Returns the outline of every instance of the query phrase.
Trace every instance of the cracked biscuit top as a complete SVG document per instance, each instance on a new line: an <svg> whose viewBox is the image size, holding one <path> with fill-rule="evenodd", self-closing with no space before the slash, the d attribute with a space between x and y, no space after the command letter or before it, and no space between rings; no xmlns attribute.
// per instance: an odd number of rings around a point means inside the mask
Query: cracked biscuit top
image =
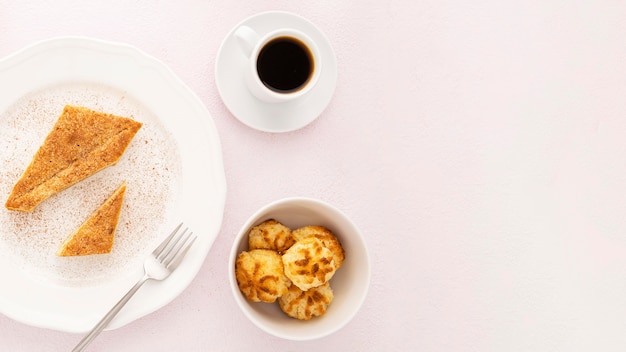
<svg viewBox="0 0 626 352"><path fill-rule="evenodd" d="M304 239L313 237L318 239L322 242L324 246L332 251L335 264L337 268L341 267L345 258L345 252L338 238L328 229L322 226L306 226L299 228L292 231L292 235L296 242Z"/></svg>
<svg viewBox="0 0 626 352"><path fill-rule="evenodd" d="M272 250L262 249L253 249L253 250L241 252L237 259L235 269L237 282L241 291L248 300L254 302L259 302L261 301L271 303L287 292L291 283L285 275L280 255L276 252Z"/></svg>
<svg viewBox="0 0 626 352"><path fill-rule="evenodd" d="M301 320L309 320L316 316L321 316L325 314L334 297L334 294L328 282L325 284L303 291L295 285L290 286L288 292L278 299L279 306L282 311L289 316Z"/></svg>
<svg viewBox="0 0 626 352"><path fill-rule="evenodd" d="M315 237L311 237L298 241L283 254L282 259L284 266L285 275L297 286L304 291L324 284L330 280L335 273L337 267L331 250L325 247L321 241Z"/></svg>
<svg viewBox="0 0 626 352"><path fill-rule="evenodd" d="M252 228L249 233L249 249L267 249L274 250L280 253L282 253L292 246L295 242L290 229L281 223L273 219L269 219Z"/></svg>

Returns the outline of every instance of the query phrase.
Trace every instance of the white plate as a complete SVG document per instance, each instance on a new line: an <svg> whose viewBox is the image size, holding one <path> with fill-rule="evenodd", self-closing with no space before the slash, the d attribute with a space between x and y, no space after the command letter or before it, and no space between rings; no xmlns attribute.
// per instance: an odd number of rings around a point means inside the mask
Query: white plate
<svg viewBox="0 0 626 352"><path fill-rule="evenodd" d="M142 261L176 223L182 221L198 235L198 239L177 271L164 282L148 282L109 325L108 329L118 328L167 304L183 291L199 271L221 227L226 194L226 185L219 137L209 113L195 94L161 62L128 45L76 37L63 37L36 43L0 61L0 124L13 117L10 127L19 130L39 129L29 117L42 118L43 123L52 123L59 115L41 117L38 111L61 111L64 99L73 104L85 103L114 110L106 112L128 111L144 124L118 164L106 169L42 203L33 213L10 212L1 206L0 219L15 228L40 224L26 236L17 236L4 225L0 230L0 312L29 325L71 332L85 332L91 329L113 304L142 276ZM54 250L68 233L64 226L78 226L98 202L123 179L127 181L128 190L112 254L64 260L53 255ZM13 184L18 176L6 161L15 157L25 167L44 136L23 136L16 134L11 141L3 140L0 144L0 155L4 160L2 177L10 177ZM153 134L172 142L172 148L149 144ZM160 192L167 195L163 207L148 202ZM42 221L57 210L69 215ZM151 216L143 210L161 208L161 216ZM124 233L137 228L151 229L145 233ZM147 172L150 167L156 168L153 175ZM85 271L77 269L80 265L89 267ZM8 194L0 194L3 204ZM45 249L45 241L53 242ZM6 180L1 188L6 192ZM141 189L153 184L149 190Z"/></svg>
<svg viewBox="0 0 626 352"><path fill-rule="evenodd" d="M333 50L327 38L314 24L299 16L288 12L273 11L258 14L248 18L237 25L225 38L218 52L216 63L216 81L219 93L226 106L237 119L248 126L266 132L286 132L296 130L307 125L316 119L328 105L333 95L337 79L337 65ZM310 93L303 97L286 103L274 104L261 101L254 97L249 91L244 81L244 70L247 60L243 54L232 33L242 25L249 26L261 36L271 31L285 27L299 30L310 36L312 40L316 42L320 50L323 69L318 83Z"/></svg>

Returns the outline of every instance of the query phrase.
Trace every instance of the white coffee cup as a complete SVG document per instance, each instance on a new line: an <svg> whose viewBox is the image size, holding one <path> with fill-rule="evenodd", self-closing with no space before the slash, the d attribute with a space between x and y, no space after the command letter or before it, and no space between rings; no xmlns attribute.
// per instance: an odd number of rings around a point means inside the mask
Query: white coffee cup
<svg viewBox="0 0 626 352"><path fill-rule="evenodd" d="M278 103L290 101L301 97L310 92L318 82L322 68L319 50L314 41L307 35L297 30L285 28L272 31L262 36L248 26L241 26L233 33L243 53L248 59L245 76L246 83L251 93L260 100L272 103Z"/></svg>

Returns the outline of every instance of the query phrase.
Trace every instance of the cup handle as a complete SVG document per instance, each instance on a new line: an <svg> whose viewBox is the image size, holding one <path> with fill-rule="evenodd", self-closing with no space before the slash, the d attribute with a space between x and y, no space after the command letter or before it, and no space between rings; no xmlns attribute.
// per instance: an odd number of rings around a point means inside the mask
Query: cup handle
<svg viewBox="0 0 626 352"><path fill-rule="evenodd" d="M246 57L250 57L253 49L254 49L260 38L258 34L254 30L247 26L240 26L234 33L235 38L236 38L239 45Z"/></svg>

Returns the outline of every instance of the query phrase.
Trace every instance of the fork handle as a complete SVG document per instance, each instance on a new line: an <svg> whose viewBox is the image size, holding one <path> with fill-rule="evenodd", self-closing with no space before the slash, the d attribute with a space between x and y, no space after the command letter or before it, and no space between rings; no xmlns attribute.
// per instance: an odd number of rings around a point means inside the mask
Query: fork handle
<svg viewBox="0 0 626 352"><path fill-rule="evenodd" d="M90 344L109 323L147 280L149 279L147 275L144 275L118 302L98 323L78 344L71 352L79 352L84 351L88 344Z"/></svg>

